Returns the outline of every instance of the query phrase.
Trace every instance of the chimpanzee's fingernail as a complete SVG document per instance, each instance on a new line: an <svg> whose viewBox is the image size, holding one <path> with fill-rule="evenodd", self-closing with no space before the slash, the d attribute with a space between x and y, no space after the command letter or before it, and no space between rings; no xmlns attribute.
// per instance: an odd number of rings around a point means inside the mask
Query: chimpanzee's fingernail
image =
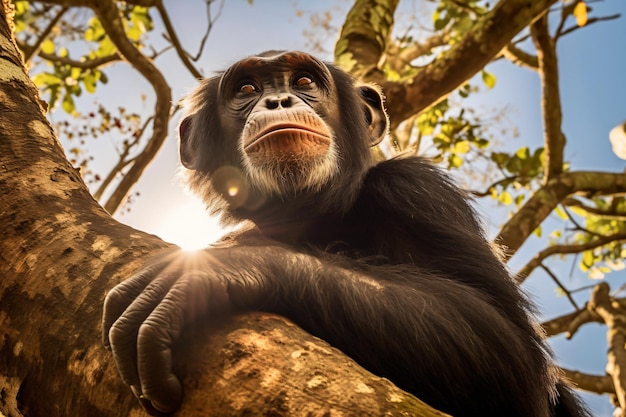
<svg viewBox="0 0 626 417"><path fill-rule="evenodd" d="M139 402L143 409L151 415L157 417L165 417L169 415L162 412L155 408L150 400L144 396L140 388L131 384L130 388L132 392Z"/></svg>

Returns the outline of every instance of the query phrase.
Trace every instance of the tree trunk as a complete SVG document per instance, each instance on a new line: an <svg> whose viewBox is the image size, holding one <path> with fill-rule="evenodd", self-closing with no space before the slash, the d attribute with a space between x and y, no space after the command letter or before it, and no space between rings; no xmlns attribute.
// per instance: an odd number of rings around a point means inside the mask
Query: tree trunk
<svg viewBox="0 0 626 417"><path fill-rule="evenodd" d="M101 341L102 302L106 291L132 273L146 257L170 245L153 236L122 225L110 217L91 196L80 175L67 161L44 112L37 90L25 72L20 55L12 37L10 0L3 0L0 12L0 194L0 412L7 417L39 416L144 416L137 402L118 376L110 353L103 348ZM369 374L340 352L279 317L251 313L187 334L188 347L178 353L180 374L184 376L185 399L179 416L283 416L386 415L443 416L392 385L389 381Z"/></svg>

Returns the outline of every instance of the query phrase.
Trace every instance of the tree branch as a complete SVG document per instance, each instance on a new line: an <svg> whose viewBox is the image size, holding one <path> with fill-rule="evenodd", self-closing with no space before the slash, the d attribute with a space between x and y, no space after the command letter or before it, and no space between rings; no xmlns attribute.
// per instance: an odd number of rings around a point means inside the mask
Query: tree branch
<svg viewBox="0 0 626 417"><path fill-rule="evenodd" d="M578 371L574 371L562 368L561 369L564 377L574 383L576 388L590 392L600 394L615 394L615 390L612 378L607 375L599 376L587 374Z"/></svg>
<svg viewBox="0 0 626 417"><path fill-rule="evenodd" d="M68 9L68 7L62 7L56 15L50 21L46 27L42 32L38 34L38 37L36 41L33 45L29 45L22 49L24 53L24 59L26 63L29 63L34 55L38 53L42 44L56 26Z"/></svg>
<svg viewBox="0 0 626 417"><path fill-rule="evenodd" d="M612 15L600 17L589 18L587 22L583 27L576 25L574 25L568 28L558 31L555 36L555 40L559 38L575 31L583 28L584 27L588 27L593 24L604 21L608 21L617 19L621 17L621 14L617 13Z"/></svg>
<svg viewBox="0 0 626 417"><path fill-rule="evenodd" d="M540 266L545 259L553 255L560 254L573 254L603 246L609 243L621 241L626 241L626 233L616 233L616 234L600 237L592 241L583 244L561 245L557 245L551 246L539 252L523 267L519 270L515 276L515 280L519 285L527 278L534 269Z"/></svg>
<svg viewBox="0 0 626 417"><path fill-rule="evenodd" d="M612 207L609 209L601 209L587 205L580 201L574 198L568 198L563 201L563 204L569 207L574 207L582 210L586 212L591 215L602 218L608 218L621 221L626 221L626 210L622 209L619 207Z"/></svg>
<svg viewBox="0 0 626 417"><path fill-rule="evenodd" d="M388 101L395 103L390 109L390 119L394 127L403 120L421 111L444 98L483 68L510 42L513 37L553 4L557 0L501 0L495 7L478 20L466 36L448 50L442 53L439 58L419 71L417 75L407 83L388 82L379 71L374 73L366 80L375 82L381 85L386 94Z"/></svg>
<svg viewBox="0 0 626 417"><path fill-rule="evenodd" d="M502 228L495 240L506 248L504 256L508 260L517 251L530 235L556 207L564 198L576 193L585 193L589 195L595 195L610 194L620 192L626 192L626 173L610 173L579 171L577 172L565 172L553 178L533 194L531 198L524 204Z"/></svg>
<svg viewBox="0 0 626 417"><path fill-rule="evenodd" d="M140 177L145 169L157 154L167 136L172 97L170 88L160 71L154 66L153 62L143 55L126 36L120 14L114 3L110 0L90 0L89 5L95 11L108 35L124 58L152 84L156 97L153 128L152 136L141 153L137 157L105 204L105 209L110 213L114 213L121 204L131 188Z"/></svg>
<svg viewBox="0 0 626 417"><path fill-rule="evenodd" d="M539 67L538 59L537 56L528 53L519 48L513 43L509 43L508 45L503 48L501 52L501 56L507 59L518 66L528 68L537 71Z"/></svg>
<svg viewBox="0 0 626 417"><path fill-rule="evenodd" d="M446 45L450 38L449 34L446 30L441 32L438 32L421 42L416 42L402 49L395 43L388 44L385 53L385 61L393 68L399 71L405 67L410 65L413 60L422 56L432 53L433 49Z"/></svg>
<svg viewBox="0 0 626 417"><path fill-rule="evenodd" d="M48 54L40 51L37 55L41 58L54 63L64 65L68 65L72 67L84 69L92 69L100 67L110 63L118 61L122 59L121 55L117 52L110 55L93 59L83 61L72 59L68 57L61 57L57 55L53 54Z"/></svg>
<svg viewBox="0 0 626 417"><path fill-rule="evenodd" d="M188 69L194 78L198 79L202 78L202 75L195 67L191 62L187 53L183 50L182 45L170 20L169 15L166 10L165 7L160 0L156 6L159 13L164 24L166 30L168 34L168 39L172 44L184 66Z"/></svg>
<svg viewBox="0 0 626 417"><path fill-rule="evenodd" d="M530 28L531 35L537 51L542 92L541 105L544 130L544 144L545 154L544 181L548 181L554 176L562 172L563 168L563 156L566 139L561 129L562 117L561 102L560 98L558 66L555 43L548 32L548 17L546 13L544 16L533 23Z"/></svg>
<svg viewBox="0 0 626 417"><path fill-rule="evenodd" d="M337 64L358 78L367 78L372 71L376 71L379 62L389 42L394 22L394 16L399 0L389 0L385 1L375 0L357 0L351 8L341 29L340 35L335 47L334 57Z"/></svg>
<svg viewBox="0 0 626 417"><path fill-rule="evenodd" d="M549 268L542 264L540 265L539 265L550 277L562 291L563 291L570 302L576 310L580 310L576 302L573 298L571 293L562 283L559 279Z"/></svg>
<svg viewBox="0 0 626 417"><path fill-rule="evenodd" d="M609 286L606 282L602 282L595 287L590 300L588 307L602 317L608 328L607 334L608 346L608 362L606 367L607 373L611 376L619 406L622 410L626 410L626 351L624 347L626 344L626 312L617 304L612 302L609 291Z"/></svg>

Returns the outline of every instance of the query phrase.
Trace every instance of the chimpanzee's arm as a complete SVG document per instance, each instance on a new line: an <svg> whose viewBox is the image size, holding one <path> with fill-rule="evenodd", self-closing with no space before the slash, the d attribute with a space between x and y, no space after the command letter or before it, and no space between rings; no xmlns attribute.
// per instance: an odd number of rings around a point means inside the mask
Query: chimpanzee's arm
<svg viewBox="0 0 626 417"><path fill-rule="evenodd" d="M112 290L105 301L103 321L105 344L111 347L120 374L136 395L143 395L142 403L163 412L173 412L180 404L182 393L180 382L172 372L172 347L186 325L233 311L260 310L284 314L309 331L343 350L371 371L388 377L402 388L414 390L416 385L442 379L441 372L479 375L480 385L502 383L502 377L491 373L484 363L495 369L528 364L522 349L510 349L524 344L514 329L481 294L469 287L408 266L360 266L349 260L326 259L295 252L282 245L213 248L194 255L178 252L141 271Z"/></svg>

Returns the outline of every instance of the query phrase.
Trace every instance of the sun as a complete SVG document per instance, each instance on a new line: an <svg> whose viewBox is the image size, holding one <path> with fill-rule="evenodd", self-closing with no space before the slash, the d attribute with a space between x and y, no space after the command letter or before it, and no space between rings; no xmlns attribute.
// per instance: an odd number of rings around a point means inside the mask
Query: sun
<svg viewBox="0 0 626 417"><path fill-rule="evenodd" d="M219 224L219 220L215 217L209 215L200 201L195 199L176 208L167 216L165 216L162 222L154 233L164 240L175 244L186 250L191 251L205 248L210 244L216 241L228 231Z"/></svg>

